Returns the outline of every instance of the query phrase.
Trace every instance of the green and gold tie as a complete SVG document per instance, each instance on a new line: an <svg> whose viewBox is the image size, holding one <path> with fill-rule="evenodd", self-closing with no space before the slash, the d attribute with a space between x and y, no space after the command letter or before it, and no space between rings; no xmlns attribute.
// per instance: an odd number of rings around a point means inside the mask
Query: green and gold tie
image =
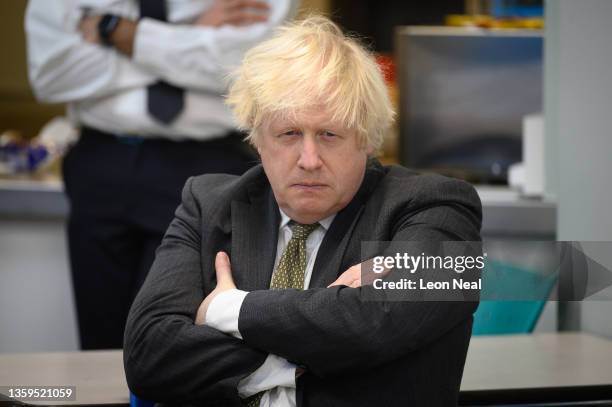
<svg viewBox="0 0 612 407"><path fill-rule="evenodd" d="M307 262L306 251L306 241L308 237L319 225L319 223L309 224L301 224L293 222L291 226L292 234L291 238L288 243L272 276L270 289L288 289L292 288L301 290L304 289L304 279ZM264 392L260 392L246 399L245 403L247 407L259 407Z"/></svg>
<svg viewBox="0 0 612 407"><path fill-rule="evenodd" d="M293 223L291 227L292 232L292 236L283 253L271 280L270 289L285 289L292 288L300 290L304 288L304 279L307 261L306 254L306 241L308 237L319 225L318 223L312 224L305 224Z"/></svg>

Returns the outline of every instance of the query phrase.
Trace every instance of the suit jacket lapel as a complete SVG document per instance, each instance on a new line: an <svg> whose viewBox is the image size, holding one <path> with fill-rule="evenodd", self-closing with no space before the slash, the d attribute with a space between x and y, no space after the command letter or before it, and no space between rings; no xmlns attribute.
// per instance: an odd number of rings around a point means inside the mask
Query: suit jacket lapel
<svg viewBox="0 0 612 407"><path fill-rule="evenodd" d="M317 254L310 282L310 288L322 287L326 287L337 278L341 264L346 248L354 227L363 209L363 203L354 199L351 203L336 216L325 236Z"/></svg>
<svg viewBox="0 0 612 407"><path fill-rule="evenodd" d="M278 236L278 229L280 222L280 215L270 187L259 185L265 191L259 190L250 195L251 202L237 201L232 201L231 207L232 213L232 263L236 263L237 269L241 271L235 277L238 288L249 291L269 288L276 251Z"/></svg>
<svg viewBox="0 0 612 407"><path fill-rule="evenodd" d="M347 247L356 224L372 191L378 183L384 172L378 161L372 160L369 164L361 186L359 190L349 205L339 212L335 218L326 234L317 254L310 282L310 287L314 288L319 287L326 287L337 279L340 273L346 271L340 269Z"/></svg>

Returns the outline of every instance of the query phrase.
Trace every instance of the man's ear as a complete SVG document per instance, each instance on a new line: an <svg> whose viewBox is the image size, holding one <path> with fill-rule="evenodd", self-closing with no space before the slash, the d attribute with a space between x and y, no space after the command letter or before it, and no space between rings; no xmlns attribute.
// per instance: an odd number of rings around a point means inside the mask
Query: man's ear
<svg viewBox="0 0 612 407"><path fill-rule="evenodd" d="M375 154L376 150L372 145L368 143L368 145L366 147L366 153L368 157L372 157Z"/></svg>

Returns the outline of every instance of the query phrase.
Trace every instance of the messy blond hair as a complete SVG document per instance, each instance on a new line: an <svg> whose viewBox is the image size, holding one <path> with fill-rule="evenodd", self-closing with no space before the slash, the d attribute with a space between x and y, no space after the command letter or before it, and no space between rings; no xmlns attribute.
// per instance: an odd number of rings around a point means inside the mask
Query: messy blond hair
<svg viewBox="0 0 612 407"><path fill-rule="evenodd" d="M363 147L371 147L376 150L381 146L384 134L393 121L394 113L381 72L373 56L357 41L344 35L338 26L325 17L313 16L278 28L274 36L256 46L247 52L240 67L233 73L233 83L230 88L226 103L232 108L240 128L249 132L247 139L252 145L257 145L259 134L258 130L264 119L273 115L289 116L321 104L327 108L333 119L348 128L356 130L359 144Z"/></svg>

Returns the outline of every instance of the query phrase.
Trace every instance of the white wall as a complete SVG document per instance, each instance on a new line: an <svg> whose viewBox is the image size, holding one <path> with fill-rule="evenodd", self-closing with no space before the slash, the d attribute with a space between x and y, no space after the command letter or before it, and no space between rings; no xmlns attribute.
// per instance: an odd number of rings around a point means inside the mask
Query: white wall
<svg viewBox="0 0 612 407"><path fill-rule="evenodd" d="M545 88L545 111L548 143L547 148L547 189L557 197L558 209L558 229L557 236L559 240L612 241L612 0L547 0L546 5ZM585 301L578 307L571 303L568 310L577 312L583 330L612 337L612 301Z"/></svg>
<svg viewBox="0 0 612 407"><path fill-rule="evenodd" d="M65 220L16 220L0 219L0 352L65 351L78 350L78 340L77 327L65 236Z"/></svg>

